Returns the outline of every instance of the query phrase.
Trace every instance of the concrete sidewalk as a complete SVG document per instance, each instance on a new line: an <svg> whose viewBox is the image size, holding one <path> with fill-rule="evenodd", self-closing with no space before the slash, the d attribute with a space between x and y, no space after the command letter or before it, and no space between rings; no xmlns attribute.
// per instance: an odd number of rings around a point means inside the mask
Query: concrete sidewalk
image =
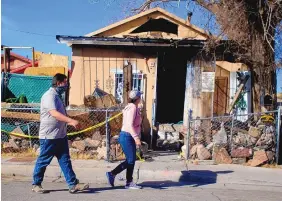
<svg viewBox="0 0 282 201"><path fill-rule="evenodd" d="M196 185L205 184L231 184L250 185L273 186L277 186L282 187L282 169L276 169L258 168L235 165L186 165L185 161L181 161L177 159L177 155L173 154L169 155L161 155L154 157L151 162L138 162L136 163L134 176L136 181L138 176L137 172L139 168L139 178L138 182L188 182ZM114 163L109 163L105 161L83 160L72 160L74 170L81 182L98 183L106 183L105 172L111 170L118 165L118 162ZM35 162L35 158L2 158L2 175L11 175L32 177L33 170ZM61 174L60 168L55 158L47 169L45 176L54 179L63 180L63 178L57 179ZM125 171L117 178L125 178ZM125 181L118 181L123 183Z"/></svg>

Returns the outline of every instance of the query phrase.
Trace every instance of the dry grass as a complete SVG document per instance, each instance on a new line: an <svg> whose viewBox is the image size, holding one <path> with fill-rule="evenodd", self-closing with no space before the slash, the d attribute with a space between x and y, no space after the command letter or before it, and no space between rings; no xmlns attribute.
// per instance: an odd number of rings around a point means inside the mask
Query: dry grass
<svg viewBox="0 0 282 201"><path fill-rule="evenodd" d="M3 152L1 153L1 157L7 158L10 157L28 157L37 158L37 156L36 152L33 151L33 149L28 149L24 151L20 151L16 152L15 151L11 152ZM88 160L95 160L97 159L95 155L91 155L86 153L80 153L76 154L71 154L71 159L75 159Z"/></svg>
<svg viewBox="0 0 282 201"><path fill-rule="evenodd" d="M257 167L260 167L265 168L278 169L282 169L282 166L280 166L274 163L275 164L264 164ZM245 166L251 166L252 159L251 161L250 159L247 163L243 164Z"/></svg>
<svg viewBox="0 0 282 201"><path fill-rule="evenodd" d="M73 154L69 154L71 155L71 159L75 159L86 160L97 160L97 157L94 155L89 154L85 153L81 153L75 154L71 153Z"/></svg>
<svg viewBox="0 0 282 201"><path fill-rule="evenodd" d="M14 150L10 152L6 150L3 153L3 149L1 155L3 157L32 157L36 158L37 157L36 152L32 151L34 150L30 148L29 149L20 151L16 151Z"/></svg>
<svg viewBox="0 0 282 201"><path fill-rule="evenodd" d="M260 166L264 168L278 169L282 169L282 166L280 166L276 164L267 164Z"/></svg>

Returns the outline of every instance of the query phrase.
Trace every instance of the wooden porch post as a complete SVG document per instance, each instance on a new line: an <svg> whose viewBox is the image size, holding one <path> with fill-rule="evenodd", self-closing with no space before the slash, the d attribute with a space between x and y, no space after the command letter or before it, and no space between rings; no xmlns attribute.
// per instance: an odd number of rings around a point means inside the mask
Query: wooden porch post
<svg viewBox="0 0 282 201"><path fill-rule="evenodd" d="M123 103L124 105L128 104L128 101L129 93L132 89L132 66L130 62L128 62L128 64L123 66Z"/></svg>

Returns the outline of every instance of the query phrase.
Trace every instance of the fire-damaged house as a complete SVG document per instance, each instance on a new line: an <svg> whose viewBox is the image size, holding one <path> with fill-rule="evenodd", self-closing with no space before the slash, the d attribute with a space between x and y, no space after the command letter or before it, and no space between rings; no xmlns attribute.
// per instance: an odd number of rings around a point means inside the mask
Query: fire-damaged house
<svg viewBox="0 0 282 201"><path fill-rule="evenodd" d="M122 103L126 103L125 95L132 88L143 91L143 111L144 115L143 124L143 137L147 140L156 128L160 128L162 124L171 123L178 124L179 128L187 125L189 110L193 110L193 116L208 117L215 115L222 115L230 112L230 106L236 93L236 71L246 71L246 66L238 63L234 63L219 50L212 54L205 54L203 50L206 40L210 36L207 32L191 24L190 15L186 21L160 8L154 8L123 20L83 36L68 36L58 35L57 40L68 45L72 48L72 75L70 83L69 105L83 105L85 97L94 93L94 91L101 90L113 96ZM249 95L245 94L245 101L249 103ZM244 84L248 87L248 79ZM248 104L245 110L248 111Z"/></svg>

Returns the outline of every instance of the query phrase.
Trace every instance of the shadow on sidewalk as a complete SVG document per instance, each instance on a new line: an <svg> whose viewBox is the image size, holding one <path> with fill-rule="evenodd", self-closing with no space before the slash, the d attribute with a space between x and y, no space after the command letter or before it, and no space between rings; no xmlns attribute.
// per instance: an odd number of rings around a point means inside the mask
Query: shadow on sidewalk
<svg viewBox="0 0 282 201"><path fill-rule="evenodd" d="M180 177L178 182L168 180L158 181L148 181L140 183L138 184L145 188L161 189L165 189L171 187L175 187L188 186L197 187L217 183L217 178L218 174L228 174L234 172L232 171L219 171L199 170L191 170L187 171L182 171L182 176ZM124 186L117 186L113 188L111 187L99 187L95 188L95 184L94 186L89 188L89 189L82 192L77 192L85 194L90 193L99 193L103 191L124 189ZM66 189L61 189L57 190L49 190L49 192L64 191L69 191Z"/></svg>
<svg viewBox="0 0 282 201"><path fill-rule="evenodd" d="M124 186L118 186L111 188L113 187L99 187L95 188L95 184L94 186L89 188L89 189L79 192L75 193L76 194L84 194L99 193L102 191L115 190L124 189ZM66 189L55 189L53 190L48 190L47 189L48 193L57 192L65 191L67 192L70 190ZM89 184L92 185L94 184Z"/></svg>
<svg viewBox="0 0 282 201"><path fill-rule="evenodd" d="M142 186L146 188L150 188L163 189L170 187L174 187L185 186L189 185L190 186L197 187L211 184L215 184L217 181L217 175L220 174L228 174L234 172L232 171L217 171L215 172L207 170L190 170L188 171L182 171L182 176L180 177L178 182L168 180L160 181L149 181L141 183L139 184Z"/></svg>

